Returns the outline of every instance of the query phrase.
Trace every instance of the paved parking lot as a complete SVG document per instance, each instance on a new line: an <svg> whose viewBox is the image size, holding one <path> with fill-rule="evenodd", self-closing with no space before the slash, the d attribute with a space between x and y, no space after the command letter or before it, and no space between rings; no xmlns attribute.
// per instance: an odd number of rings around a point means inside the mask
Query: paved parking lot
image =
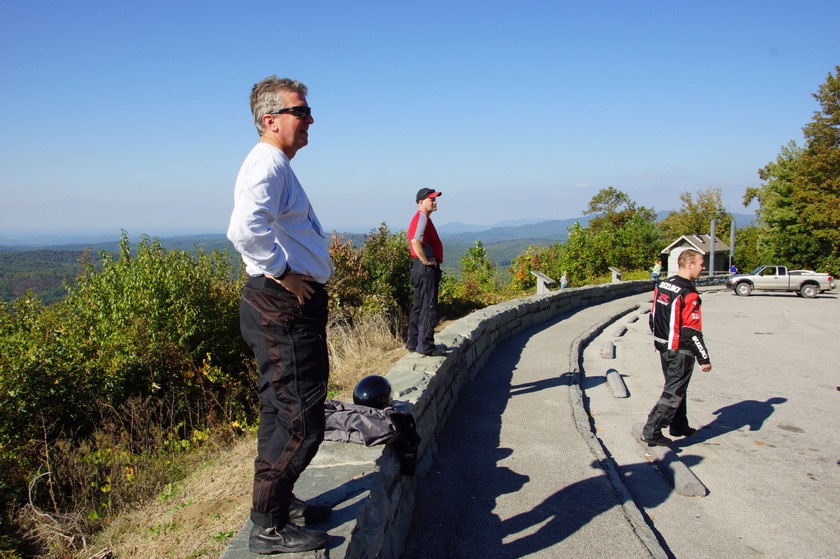
<svg viewBox="0 0 840 559"><path fill-rule="evenodd" d="M701 431L672 448L708 489L706 497L680 497L645 457L646 450L630 433L633 424L644 422L662 387L662 374L647 323L647 315L641 312L634 323L630 314L615 325L627 324L627 333L617 337L615 328L608 328L583 352L584 388L596 435L617 465L623 481L666 551L677 558L840 558L840 345L840 298L835 291L810 301L791 294L758 293L743 299L724 289L702 291L705 337L714 369L704 374L696 366L688 394L688 420ZM609 368L619 371L629 392L629 398L614 398L604 377ZM603 359L600 349L611 340L615 346L615 359Z"/></svg>

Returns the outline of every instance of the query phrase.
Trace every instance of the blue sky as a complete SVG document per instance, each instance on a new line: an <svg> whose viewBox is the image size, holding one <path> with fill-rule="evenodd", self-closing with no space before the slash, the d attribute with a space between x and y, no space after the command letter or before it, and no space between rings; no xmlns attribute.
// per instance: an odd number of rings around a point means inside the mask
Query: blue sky
<svg viewBox="0 0 840 559"><path fill-rule="evenodd" d="M613 185L639 204L661 211L680 208L679 193L719 187L730 212L750 213L740 204L746 187L760 185L757 173L792 139L802 144L802 129L819 107L812 95L840 62L840 3L835 0L663 2L457 1L315 1L295 3L258 1L73 1L3 2L0 21L0 241L13 235L119 233L165 235L180 233L223 233L228 225L235 172L257 139L247 102L252 84L271 73L305 81L315 120L308 145L292 162L325 228L364 233L384 221L393 231L404 229L415 208L414 193L426 185L444 192L435 221L483 224L536 218L561 219L580 216L597 190Z"/></svg>

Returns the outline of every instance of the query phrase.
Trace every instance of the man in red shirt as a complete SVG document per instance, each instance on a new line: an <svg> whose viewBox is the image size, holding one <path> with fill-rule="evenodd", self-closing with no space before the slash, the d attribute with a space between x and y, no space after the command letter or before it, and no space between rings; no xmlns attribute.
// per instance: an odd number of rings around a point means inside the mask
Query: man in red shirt
<svg viewBox="0 0 840 559"><path fill-rule="evenodd" d="M431 214L437 210L437 198L443 194L428 187L419 190L416 196L418 210L410 222L407 233L412 262L410 277L414 291L413 306L411 311L406 343L407 350L430 356L444 356L444 351L434 345L434 329L439 321L438 294L441 277L440 265L443 261L443 246L430 218Z"/></svg>
<svg viewBox="0 0 840 559"><path fill-rule="evenodd" d="M682 252L678 258L679 271L676 275L661 282L654 290L653 308L649 318L649 324L654 336L654 346L660 354L665 383L662 394L650 413L642 432L642 440L650 446L666 446L673 442L660 431L668 425L671 436L690 436L697 431L688 424L686 402L686 392L692 375L695 359L699 362L702 372L709 372L712 367L702 334L701 301L693 281L699 277L704 267L703 258L699 252L689 249Z"/></svg>

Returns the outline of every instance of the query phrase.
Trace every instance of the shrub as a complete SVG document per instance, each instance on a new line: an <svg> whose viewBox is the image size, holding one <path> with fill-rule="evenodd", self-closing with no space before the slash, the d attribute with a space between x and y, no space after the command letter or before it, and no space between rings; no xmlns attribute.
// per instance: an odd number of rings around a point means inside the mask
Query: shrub
<svg viewBox="0 0 840 559"><path fill-rule="evenodd" d="M531 245L519 256L515 258L510 268L511 281L508 289L513 292L532 291L536 285L536 277L530 272L538 271L559 282L565 267L563 245L558 242L544 248Z"/></svg>
<svg viewBox="0 0 840 559"><path fill-rule="evenodd" d="M119 256L103 253L100 272L87 265L65 300L47 308L29 294L10 305L0 304L0 424L0 488L4 503L20 502L27 491L27 479L49 474L50 492L36 492L32 507L45 507L59 515L71 510L106 515L115 505L109 496L105 508L92 507L87 487L114 489L119 477L102 469L108 464L129 462L150 454L148 443L162 442L181 450L214 423L247 422L250 405L252 359L242 344L238 326L239 293L243 278L236 275L228 257L221 253L191 255L182 251L164 251L158 242L143 238L132 255L126 235L121 235ZM112 431L122 435L102 438L105 426L124 417L156 419L156 428L167 435L148 442L150 432L139 429L137 421ZM131 402L142 402L142 411L124 413ZM76 460L57 460L57 456L89 457ZM89 462L90 470L67 465ZM93 471L99 478L86 479Z"/></svg>
<svg viewBox="0 0 840 559"><path fill-rule="evenodd" d="M500 292L497 284L495 267L488 257L487 252L480 240L476 241L474 246L465 253L460 262L460 278L456 279L448 275L444 275L441 282L439 299L442 317L446 319L458 318L478 309L504 300L506 296Z"/></svg>
<svg viewBox="0 0 840 559"><path fill-rule="evenodd" d="M363 282L366 272L363 265L361 251L354 247L352 240L346 240L342 237L333 232L329 249L334 268L334 272L328 283L327 288L329 299L330 315L335 315L345 313L352 316L352 310L360 306L364 297L364 287Z"/></svg>
<svg viewBox="0 0 840 559"><path fill-rule="evenodd" d="M358 315L374 315L382 313L392 318L395 324L402 323L410 310L413 294L410 284L410 274L411 258L405 232L391 233L384 223L366 235L364 244L358 250L352 243L334 234L329 250L336 270L329 282L330 310L333 315L351 319Z"/></svg>
<svg viewBox="0 0 840 559"><path fill-rule="evenodd" d="M87 368L95 368L99 382L105 383L104 394L109 401L122 402L130 395L176 391L188 396L201 391L207 383L224 385L228 378L209 378L205 363L212 361L221 371L241 371L243 354L238 327L238 308L240 284L231 280L233 272L227 258L217 251L210 255L200 252L195 256L183 251L165 251L157 240L143 239L132 256L127 238L123 233L118 260L108 254L102 254L102 269L99 273L88 269L78 278L78 287L71 289L66 304L74 313L75 335L93 354Z"/></svg>
<svg viewBox="0 0 840 559"><path fill-rule="evenodd" d="M383 222L379 228L370 232L366 237L362 252L362 263L366 273L363 280L367 298L362 308L369 313L383 312L390 316L405 317L410 310L413 299L413 291L410 284L411 257L405 230L392 234Z"/></svg>

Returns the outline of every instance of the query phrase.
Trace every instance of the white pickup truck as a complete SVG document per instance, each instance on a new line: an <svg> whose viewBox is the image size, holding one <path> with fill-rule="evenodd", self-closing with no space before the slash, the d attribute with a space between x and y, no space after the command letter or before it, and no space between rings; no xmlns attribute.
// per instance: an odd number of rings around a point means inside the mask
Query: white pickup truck
<svg viewBox="0 0 840 559"><path fill-rule="evenodd" d="M807 270L789 270L784 266L760 266L747 274L736 274L727 279L726 286L740 296L748 296L753 290L777 291L796 292L797 295L807 298L814 298L820 293L833 289L837 286L833 277L828 274L822 274Z"/></svg>

